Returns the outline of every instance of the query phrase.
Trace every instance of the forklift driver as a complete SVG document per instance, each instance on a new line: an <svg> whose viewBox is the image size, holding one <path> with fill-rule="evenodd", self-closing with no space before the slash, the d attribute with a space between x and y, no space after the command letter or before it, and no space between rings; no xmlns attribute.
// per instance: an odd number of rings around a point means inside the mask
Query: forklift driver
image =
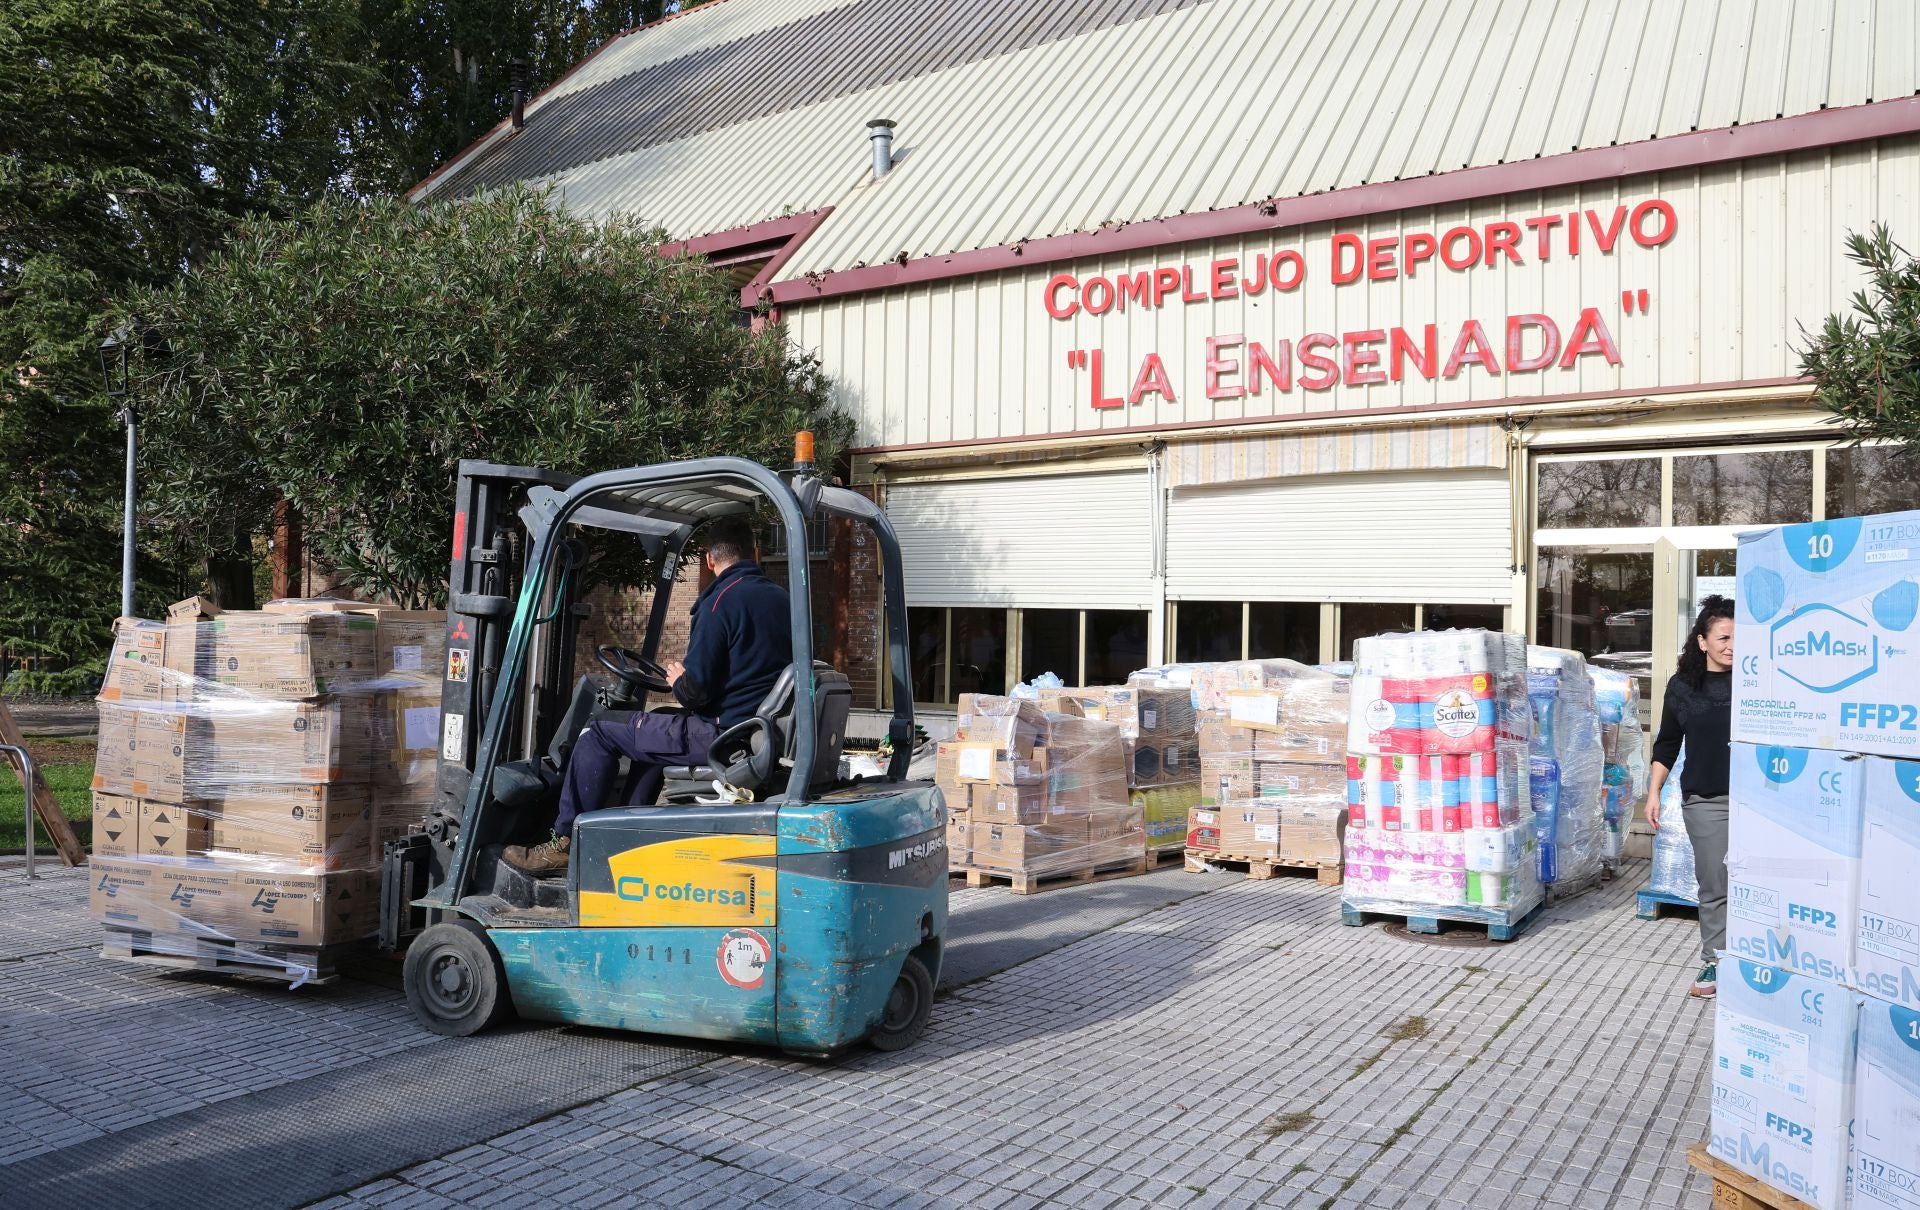
<svg viewBox="0 0 1920 1210"><path fill-rule="evenodd" d="M703 763L716 735L750 717L792 661L789 599L785 590L765 577L755 560L758 553L750 524L738 518L722 518L708 526L704 561L713 578L696 600L685 661L665 665L675 697L685 709L635 714L630 722L596 721L581 732L567 767L552 838L539 845L506 847L502 859L536 878L566 872L573 824L580 811L600 809L615 778L619 757L626 756L639 773L635 802L650 803L659 794L665 767Z"/></svg>

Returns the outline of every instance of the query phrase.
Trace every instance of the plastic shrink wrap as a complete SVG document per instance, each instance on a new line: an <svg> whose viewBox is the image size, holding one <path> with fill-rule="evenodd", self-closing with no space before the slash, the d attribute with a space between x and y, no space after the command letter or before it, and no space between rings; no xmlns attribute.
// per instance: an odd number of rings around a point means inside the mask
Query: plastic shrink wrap
<svg viewBox="0 0 1920 1210"><path fill-rule="evenodd" d="M1637 681L1625 672L1589 666L1596 711L1599 717L1604 761L1603 778L1606 796L1604 816L1606 829L1602 852L1603 865L1610 871L1618 868L1625 836L1647 791L1649 772L1645 735L1640 719L1641 703Z"/></svg>
<svg viewBox="0 0 1920 1210"><path fill-rule="evenodd" d="M1698 888L1693 849L1685 826L1681 790L1681 771L1686 759L1683 749L1662 787L1660 798L1660 817L1653 841L1649 890L1697 905Z"/></svg>
<svg viewBox="0 0 1920 1210"><path fill-rule="evenodd" d="M196 597L173 607L166 622L120 619L98 703L100 745L92 783L98 824L90 887L93 916L135 952L205 956L213 946L228 960L281 968L297 978L319 948L363 938L375 929L380 845L424 817L432 803L439 738L439 682L444 659L445 615L322 599L272 601L261 610L223 613Z"/></svg>
<svg viewBox="0 0 1920 1210"><path fill-rule="evenodd" d="M1343 903L1348 909L1405 915L1492 911L1521 916L1541 901L1542 893L1528 784L1528 746L1532 728L1524 638L1481 629L1377 636L1355 643L1350 700L1347 771L1349 822L1346 834Z"/></svg>
<svg viewBox="0 0 1920 1210"><path fill-rule="evenodd" d="M1577 886L1601 873L1607 839L1605 765L1600 722L1588 665L1580 653L1556 648L1528 647L1528 694L1534 720L1530 749L1530 784L1542 883Z"/></svg>
<svg viewBox="0 0 1920 1210"><path fill-rule="evenodd" d="M958 739L937 746L935 778L950 811L947 836L950 865L1036 879L1140 864L1148 842L1142 815L1130 796L1120 725L1083 716L1073 704L1049 712L1033 699L964 694L960 707Z"/></svg>

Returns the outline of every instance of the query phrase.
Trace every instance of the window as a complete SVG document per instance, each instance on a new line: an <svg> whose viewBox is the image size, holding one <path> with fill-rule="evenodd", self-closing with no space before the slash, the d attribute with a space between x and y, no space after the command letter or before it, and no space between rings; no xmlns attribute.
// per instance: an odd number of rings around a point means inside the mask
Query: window
<svg viewBox="0 0 1920 1210"><path fill-rule="evenodd" d="M1241 659L1245 606L1239 602L1180 601L1177 606L1177 631L1175 645L1175 662L1216 662Z"/></svg>
<svg viewBox="0 0 1920 1210"><path fill-rule="evenodd" d="M1857 446L1826 450L1825 517L1829 519L1908 510L1920 508L1920 461L1903 446Z"/></svg>
<svg viewBox="0 0 1920 1210"><path fill-rule="evenodd" d="M1052 672L1068 685L1079 684L1079 610L1038 610L1022 610L1020 680L1027 681L1046 672Z"/></svg>
<svg viewBox="0 0 1920 1210"><path fill-rule="evenodd" d="M1605 654L1627 654L1651 657L1653 622L1653 557L1651 552L1620 552L1573 549L1542 549L1538 566L1538 644L1575 650L1589 657Z"/></svg>
<svg viewBox="0 0 1920 1210"><path fill-rule="evenodd" d="M1124 682L1133 672L1147 666L1149 614L1143 611L1089 610L1085 612L1085 646L1082 684L1112 684Z"/></svg>
<svg viewBox="0 0 1920 1210"><path fill-rule="evenodd" d="M1634 527L1660 524L1661 462L1657 457L1542 462L1538 469L1538 526L1543 529Z"/></svg>
<svg viewBox="0 0 1920 1210"><path fill-rule="evenodd" d="M950 643L952 654L949 682L954 702L961 693L1004 693L1007 687L1007 611L999 608L955 608L950 610Z"/></svg>
<svg viewBox="0 0 1920 1210"><path fill-rule="evenodd" d="M1493 604L1439 604L1423 606L1420 627L1425 630L1469 629L1503 630L1505 623L1505 607Z"/></svg>
<svg viewBox="0 0 1920 1210"><path fill-rule="evenodd" d="M1353 645L1356 639L1380 634L1412 631L1417 625L1416 606L1408 604L1345 603L1339 607L1340 660L1352 660Z"/></svg>
<svg viewBox="0 0 1920 1210"><path fill-rule="evenodd" d="M1812 520L1812 463L1810 450L1735 452L1673 457L1673 524L1677 526L1716 526L1797 523Z"/></svg>
<svg viewBox="0 0 1920 1210"><path fill-rule="evenodd" d="M935 703L951 701L946 692L946 609L921 607L908 609L909 640L908 644L915 701Z"/></svg>
<svg viewBox="0 0 1920 1210"><path fill-rule="evenodd" d="M1248 605L1247 623L1248 637L1246 657L1250 659L1285 658L1308 664L1319 663L1321 644L1321 608L1318 604L1291 602L1253 602Z"/></svg>

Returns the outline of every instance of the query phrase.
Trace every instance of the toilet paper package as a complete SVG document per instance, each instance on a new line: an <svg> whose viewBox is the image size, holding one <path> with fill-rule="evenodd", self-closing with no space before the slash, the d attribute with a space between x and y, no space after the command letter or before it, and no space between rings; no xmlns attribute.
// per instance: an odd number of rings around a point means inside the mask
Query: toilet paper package
<svg viewBox="0 0 1920 1210"><path fill-rule="evenodd" d="M1894 756L1920 756L1920 652L1916 651L1914 622L1920 603L1920 511L1770 528L1740 535L1737 568L1733 739Z"/></svg>
<svg viewBox="0 0 1920 1210"><path fill-rule="evenodd" d="M1920 1010L1920 762L1870 758L1866 761L1864 805L1854 963L1859 987L1871 995L1913 1010Z"/></svg>
<svg viewBox="0 0 1920 1210"><path fill-rule="evenodd" d="M1840 1210L1845 1204L1859 996L1836 983L1729 956L1722 963L1715 1015L1713 1087L1709 1148L1716 1157L1821 1210Z"/></svg>
<svg viewBox="0 0 1920 1210"><path fill-rule="evenodd" d="M1913 1210L1920 1205L1920 1011L1866 996L1859 1007L1853 1118L1852 1205L1856 1210Z"/></svg>
<svg viewBox="0 0 1920 1210"><path fill-rule="evenodd" d="M1742 957L1837 982L1850 981L1860 872L1865 760L1849 754L1772 745L1734 744L1730 753L1727 948Z"/></svg>
<svg viewBox="0 0 1920 1210"><path fill-rule="evenodd" d="M1491 750L1502 742L1525 742L1530 731L1524 638L1480 629L1373 636L1355 641L1348 747L1350 753L1423 755Z"/></svg>

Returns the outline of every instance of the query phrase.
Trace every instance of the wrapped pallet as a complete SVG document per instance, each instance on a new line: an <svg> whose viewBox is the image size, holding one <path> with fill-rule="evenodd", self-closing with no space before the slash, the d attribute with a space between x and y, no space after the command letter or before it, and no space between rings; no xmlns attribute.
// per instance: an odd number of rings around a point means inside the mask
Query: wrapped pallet
<svg viewBox="0 0 1920 1210"><path fill-rule="evenodd" d="M962 702L960 738L938 747L935 778L949 807L949 863L1020 881L1141 866L1146 843L1141 817L1129 798L1120 726L1076 713L1048 713L1029 700L970 695Z"/></svg>
<svg viewBox="0 0 1920 1210"><path fill-rule="evenodd" d="M432 719L414 719L412 739L438 731L437 685L383 675L384 641L413 631L382 635L382 610L330 599L273 601L261 610L221 613L198 598L174 606L166 623L121 619L99 700L100 750L93 780L96 811L104 823L94 855L93 912L109 932L105 952L130 956L170 956L213 967L257 966L299 980L321 973L329 947L366 937L376 927L381 805L406 801L408 772L397 773L393 739L431 691ZM395 820L424 816L424 805L392 808ZM428 618L414 617L415 630L429 628Z"/></svg>
<svg viewBox="0 0 1920 1210"><path fill-rule="evenodd" d="M1607 794L1602 730L1589 668L1580 652L1531 645L1528 649L1528 694L1534 722L1530 746L1530 779L1542 883L1580 889L1596 881L1604 866Z"/></svg>

